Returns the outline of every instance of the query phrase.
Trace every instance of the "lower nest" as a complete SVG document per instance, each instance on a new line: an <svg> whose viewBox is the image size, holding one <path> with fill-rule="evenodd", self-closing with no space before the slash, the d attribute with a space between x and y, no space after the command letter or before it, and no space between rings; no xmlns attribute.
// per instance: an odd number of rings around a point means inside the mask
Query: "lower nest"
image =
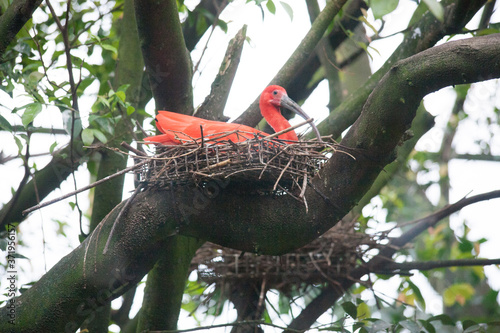
<svg viewBox="0 0 500 333"><path fill-rule="evenodd" d="M196 270L198 274L198 279L206 283L226 284L237 283L241 280L254 281L258 286L264 279L269 288L285 291L305 285L312 285L322 283L338 284L339 279L349 278L351 270L357 266L368 251L382 247L381 240L386 238L386 234L370 235L354 231L355 220L347 222L342 221L323 235L309 244L291 253L281 256L257 255L226 248L207 242L198 250L191 264L191 270Z"/></svg>

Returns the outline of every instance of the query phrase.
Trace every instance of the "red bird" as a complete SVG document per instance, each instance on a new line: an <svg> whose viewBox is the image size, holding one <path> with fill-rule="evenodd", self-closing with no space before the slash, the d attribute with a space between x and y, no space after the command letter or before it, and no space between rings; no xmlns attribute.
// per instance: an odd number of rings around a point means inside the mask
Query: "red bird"
<svg viewBox="0 0 500 333"><path fill-rule="evenodd" d="M240 142L255 138L255 135L267 136L270 135L249 126L233 123L229 123L207 120L187 115L166 111L159 111L156 119L156 126L163 134L158 135L145 138L144 140L153 143L159 143L167 145L177 145L181 143L201 139L202 135L207 142L214 137L214 141L223 140L230 140L233 142ZM280 107L286 108L294 112L307 120L309 119L308 115L292 100L287 95L286 90L282 87L275 85L271 85L266 88L261 95L259 104L262 115L273 129L278 132L291 127L290 123L281 115ZM279 139L290 141L299 141L295 131L291 130L278 136ZM313 128L317 137L321 141L319 132L313 122L309 123Z"/></svg>

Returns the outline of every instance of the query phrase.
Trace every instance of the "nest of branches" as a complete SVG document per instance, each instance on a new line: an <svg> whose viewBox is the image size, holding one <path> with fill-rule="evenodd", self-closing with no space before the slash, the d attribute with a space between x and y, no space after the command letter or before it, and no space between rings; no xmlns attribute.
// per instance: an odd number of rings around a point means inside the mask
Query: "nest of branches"
<svg viewBox="0 0 500 333"><path fill-rule="evenodd" d="M158 145L156 155L147 157L150 161L137 171L140 181L148 187L156 187L169 188L176 185L195 184L208 180L225 180L251 182L257 189L270 191L299 189L303 196L308 180L314 177L335 150L337 145L330 139L326 142L320 142L316 140L292 142L287 142L268 136L264 137L253 133L238 131L233 131L208 136L201 139L184 141L181 145L169 146ZM235 142L223 139L229 134L235 134L248 138L251 134L253 138L240 142Z"/></svg>
<svg viewBox="0 0 500 333"><path fill-rule="evenodd" d="M244 253L207 242L199 249L191 263L191 270L197 270L199 280L209 284L216 284L220 285L236 283L242 279L253 281L259 285L264 280L268 288L286 292L305 285L312 285L326 282L336 284L339 278L349 278L349 272L361 263L361 258L370 250L383 247L380 242L386 238L386 234L369 235L354 231L355 220L347 222L343 220L316 240L292 253L280 256L257 255L249 253Z"/></svg>

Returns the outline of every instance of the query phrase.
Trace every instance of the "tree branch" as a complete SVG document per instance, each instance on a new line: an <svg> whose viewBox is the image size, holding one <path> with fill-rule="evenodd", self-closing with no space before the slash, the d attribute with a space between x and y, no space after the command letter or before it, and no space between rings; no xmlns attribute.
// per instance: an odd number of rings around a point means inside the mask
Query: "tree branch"
<svg viewBox="0 0 500 333"><path fill-rule="evenodd" d="M380 80L395 62L425 50L433 46L447 34L460 33L462 28L466 25L473 16L483 5L487 1L461 1L447 0L441 2L445 10L445 23L438 21L432 13L428 12L404 34L404 40L380 69L369 78L366 83L347 99L338 107L332 111L326 119L318 125L319 132L325 135L333 135L333 137L339 137L343 131L351 125L358 117L366 100ZM413 38L416 36L422 36L419 38Z"/></svg>
<svg viewBox="0 0 500 333"><path fill-rule="evenodd" d="M205 241L177 235L170 238L164 247L160 258L148 275L146 286L137 329L138 332L149 331L157 329L176 329L187 279L189 274L189 268L196 251Z"/></svg>
<svg viewBox="0 0 500 333"><path fill-rule="evenodd" d="M202 31L199 31L199 21L207 19L207 12L211 14L216 21L218 19L219 15L229 3L227 0L211 0L209 1L201 1L189 15L193 19L189 20L186 20L183 24L182 30L187 49L191 52L193 50L200 39L206 31L206 29L202 29ZM214 22L207 22L206 26L209 28Z"/></svg>
<svg viewBox="0 0 500 333"><path fill-rule="evenodd" d="M141 280L157 261L170 236L176 232L174 222L164 222L175 220L170 216L158 216L154 205L149 204L147 197L142 196L142 200L133 201L137 203L131 206L126 215L118 223L107 254L102 254L110 230L122 207L123 203L114 208L92 234L78 247L60 261L32 287L15 299L16 311L16 325L10 325L7 320L0 321L0 332L73 332L84 323L92 320L98 311L111 300L123 294ZM6 317L5 306L0 311Z"/></svg>
<svg viewBox="0 0 500 333"><path fill-rule="evenodd" d="M384 270L394 264L390 258L400 248L404 246L429 227L434 225L444 218L468 205L478 202L495 198L500 198L500 191L493 191L457 201L459 202L447 206L437 212L419 220L415 221L416 226L399 237L391 240L390 243L366 264L362 266L357 267L350 272L350 279L344 278L340 280L338 285L329 285L312 301L303 310L291 323L285 332L290 333L296 330L304 330L309 329L319 316L332 307L343 294L349 288L357 281L366 274L373 272ZM486 264L495 264L486 262Z"/></svg>
<svg viewBox="0 0 500 333"><path fill-rule="evenodd" d="M0 17L0 62L2 62L4 54L8 46L14 39L17 34L29 19L31 19L33 12L39 7L43 0L17 0L19 1L14 1Z"/></svg>
<svg viewBox="0 0 500 333"><path fill-rule="evenodd" d="M177 6L177 2L173 0L160 1L146 0L144 1L135 1L136 16L143 55L157 109L162 110L169 110L186 114L193 114L191 79L192 75L192 67L190 57L185 44L181 28Z"/></svg>
<svg viewBox="0 0 500 333"><path fill-rule="evenodd" d="M11 209L7 210L10 204L5 204L0 211L0 227L3 231L9 223L22 222L25 218L22 212L26 209L39 203L38 201L44 198L62 183L72 172L78 168L80 164L89 153L82 150L82 141L75 141L73 148L67 146L54 153L53 159L43 168L34 173L33 178L36 179L36 188L39 192L35 191L35 182L32 178L23 188L19 195L19 199ZM71 149L74 151L74 162L69 158Z"/></svg>
<svg viewBox="0 0 500 333"><path fill-rule="evenodd" d="M247 26L245 24L230 42L224 58L217 75L211 86L211 91L203 103L196 112L195 116L198 117L211 120L226 121L229 119L223 115L224 108L239 64L242 51L246 37Z"/></svg>
<svg viewBox="0 0 500 333"><path fill-rule="evenodd" d="M358 18L362 15L362 9L368 9L364 0L351 0L342 9L343 15L335 19L332 30L329 35L325 38L332 49L336 50L339 46L349 38L345 31L354 30L362 23ZM311 82L314 75L320 69L321 63L318 52L314 52L296 73L293 79L286 88L288 93L291 98L298 102L303 101L310 95L321 81ZM343 64L339 64L339 67L342 68ZM362 53L365 51L361 49Z"/></svg>
<svg viewBox="0 0 500 333"><path fill-rule="evenodd" d="M383 274L399 274L399 272L406 272L412 270L416 270L423 271L441 268L454 267L477 266L500 265L500 259L480 259L475 258L471 259L443 260L436 261L420 262L405 262L403 263L391 262L385 265L384 264Z"/></svg>
<svg viewBox="0 0 500 333"><path fill-rule="evenodd" d="M313 52L318 42L319 42L328 26L341 9L347 0L330 0L326 5L322 12L318 16L312 25L311 28L300 44L284 65L269 84L275 84L280 85L286 88L291 81L298 70L302 68L304 64ZM257 98L244 113L237 118L234 122L251 126L256 126L262 117L259 111L259 98Z"/></svg>

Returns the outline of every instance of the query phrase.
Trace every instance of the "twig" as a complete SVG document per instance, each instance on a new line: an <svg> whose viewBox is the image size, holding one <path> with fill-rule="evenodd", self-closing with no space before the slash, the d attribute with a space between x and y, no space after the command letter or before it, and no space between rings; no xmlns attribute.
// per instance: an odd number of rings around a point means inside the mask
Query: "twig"
<svg viewBox="0 0 500 333"><path fill-rule="evenodd" d="M222 167L227 165L231 163L231 160L229 159L220 162L203 168L198 171L204 171L206 170L211 171L211 169L219 167Z"/></svg>
<svg viewBox="0 0 500 333"><path fill-rule="evenodd" d="M113 225L107 239L105 246L103 250L103 254L106 254L108 250L109 244L114 233L114 231L116 227L122 216L126 213L132 202L137 195L139 193L143 186L142 184L139 184L132 195L131 196L127 201L124 206L121 210L116 218L113 223Z"/></svg>
<svg viewBox="0 0 500 333"><path fill-rule="evenodd" d="M299 198L304 198L305 192L307 187L307 183L308 179L307 170L304 170L303 181L301 192L299 196Z"/></svg>
<svg viewBox="0 0 500 333"><path fill-rule="evenodd" d="M281 179L285 171L287 170L294 158L293 156L292 156L284 168L281 172L277 180L274 185L273 190L274 192L276 189L277 185Z"/></svg>
<svg viewBox="0 0 500 333"><path fill-rule="evenodd" d="M313 117L308 119L300 123L283 130L275 133L268 136L262 137L266 139L271 139L275 137L293 130L306 124L308 124L314 121Z"/></svg>
<svg viewBox="0 0 500 333"><path fill-rule="evenodd" d="M23 211L23 216L34 211L52 204L87 190L99 185L111 179L133 170L149 162L149 160L145 160L140 162L133 166L124 169L106 177L100 180L76 190L66 194L60 197L31 207Z"/></svg>
<svg viewBox="0 0 500 333"><path fill-rule="evenodd" d="M17 202L23 189L27 182L31 173L28 162L30 157L30 147L31 133L28 129L27 133L27 137L26 148L24 158L22 155L21 158L23 159L24 173L23 177L18 187L9 203L7 203L8 207L3 207L8 209L6 209L4 214L0 216L0 220L2 220L11 213L13 208Z"/></svg>
<svg viewBox="0 0 500 333"><path fill-rule="evenodd" d="M161 330L149 331L149 333L180 333L204 330L215 328L227 327L234 326L257 325L262 325L276 328L281 329L286 329L290 332L297 333L302 333L308 330L299 330L291 329L281 326L275 324L269 323L259 320L247 320L245 321L240 321L232 323L211 325L209 326L196 327L188 329L176 330Z"/></svg>
<svg viewBox="0 0 500 333"><path fill-rule="evenodd" d="M278 157L281 153L285 152L288 146L285 146L285 148L281 150L276 154L266 163L259 176L259 178L260 180L264 172L273 160ZM263 151L260 148L259 152Z"/></svg>
<svg viewBox="0 0 500 333"><path fill-rule="evenodd" d="M477 202L500 197L500 190L496 190L467 198L463 198L455 203L446 206L434 213L424 218L415 221L416 225L401 236L392 240L390 244L397 247L400 247L404 245L426 229L435 225L442 219L450 215L466 206Z"/></svg>
<svg viewBox="0 0 500 333"><path fill-rule="evenodd" d="M144 137L148 136L148 135L144 129L141 125L139 121L135 120L134 120L136 125L141 131L143 133Z"/></svg>
<svg viewBox="0 0 500 333"><path fill-rule="evenodd" d="M134 153L140 156L146 157L147 155L147 154L133 147L129 144L127 142L123 141L121 144L121 146Z"/></svg>
<svg viewBox="0 0 500 333"><path fill-rule="evenodd" d="M289 195L296 200L301 203L303 203L303 201L304 200L300 199L291 193L285 188L282 186L278 184L279 185L277 185L279 189L283 191L288 195Z"/></svg>
<svg viewBox="0 0 500 333"><path fill-rule="evenodd" d="M500 258L495 259L465 259L447 260L443 260L423 262L402 262L404 263L391 262L383 266L383 270L386 271L393 273L399 273L399 271L407 271L415 269L422 271L434 269L439 268L452 267L475 266L500 265Z"/></svg>

